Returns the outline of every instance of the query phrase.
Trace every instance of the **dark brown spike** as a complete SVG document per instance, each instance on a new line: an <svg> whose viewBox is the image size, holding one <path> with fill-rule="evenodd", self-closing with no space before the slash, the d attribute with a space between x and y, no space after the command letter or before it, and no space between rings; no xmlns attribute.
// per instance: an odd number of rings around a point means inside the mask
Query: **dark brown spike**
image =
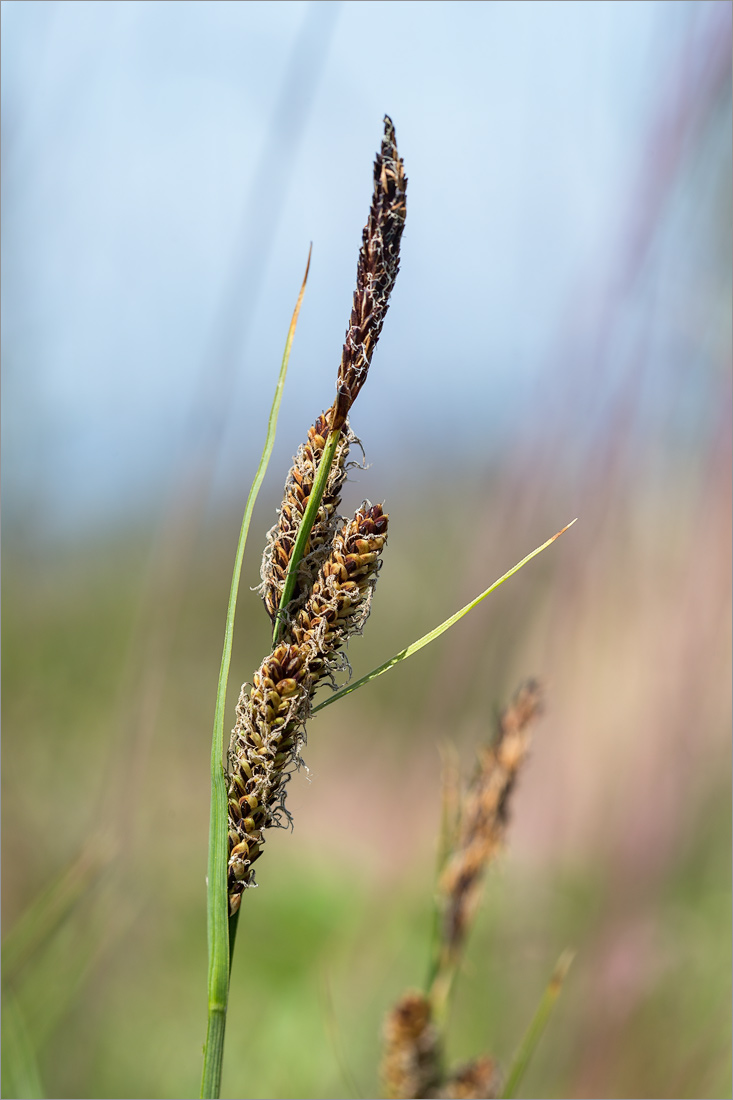
<svg viewBox="0 0 733 1100"><path fill-rule="evenodd" d="M317 418L295 458L286 483L277 525L270 531L262 563L262 595L270 617L276 620L295 543L330 433L337 429L340 434L320 505L298 571L296 586L283 615L282 640L241 691L229 751L230 804L229 833L229 884L230 912L237 912L244 889L253 883L252 866L262 851L265 830L288 816L284 803L286 785L305 739L305 725L317 681L341 667L337 654L353 633L361 629L368 615L389 521L381 506L366 503L340 531L337 513L350 445L356 441L348 426L348 410L363 385L382 326L399 264L399 246L404 225L406 180L391 120L385 116L384 140L374 166L373 197L357 266L357 287L338 374L336 400L330 410Z"/></svg>
<svg viewBox="0 0 733 1100"><path fill-rule="evenodd" d="M406 179L403 162L398 153L394 127L390 118L385 116L383 141L374 165L373 196L368 220L363 232L357 268L356 287L337 380L337 396L330 412L331 430L340 429L345 422L350 409L366 378L374 350L380 335L388 307L390 295L399 269L399 250L406 214Z"/></svg>

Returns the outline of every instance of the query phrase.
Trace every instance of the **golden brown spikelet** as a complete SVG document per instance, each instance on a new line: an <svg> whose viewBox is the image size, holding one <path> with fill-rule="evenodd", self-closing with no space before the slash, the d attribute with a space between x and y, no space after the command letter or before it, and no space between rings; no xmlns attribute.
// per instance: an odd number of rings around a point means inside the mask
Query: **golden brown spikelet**
<svg viewBox="0 0 733 1100"><path fill-rule="evenodd" d="M287 631L287 636L297 643L310 649L309 666L314 674L321 675L337 668L335 656L351 635L361 630L369 614L372 596L381 562L381 554L387 539L388 516L380 506L364 502L353 518L335 534L329 555L323 564L305 605Z"/></svg>
<svg viewBox="0 0 733 1100"><path fill-rule="evenodd" d="M443 1100L491 1100L500 1094L501 1077L496 1064L491 1058L484 1056L462 1066L450 1074L436 1096Z"/></svg>
<svg viewBox="0 0 733 1100"><path fill-rule="evenodd" d="M384 1027L384 1052L381 1071L386 1096L394 1100L406 1100L428 1096L438 1086L440 1078L440 1060L438 1032L432 1021L432 1009L429 1001L424 994L412 991L405 994L388 1014Z"/></svg>
<svg viewBox="0 0 733 1100"><path fill-rule="evenodd" d="M308 711L311 684L305 652L295 646L280 644L262 663L250 684L243 685L237 707L237 721L232 734L229 750L229 882L230 912L236 912L244 889L253 883L252 866L259 856L264 843L263 830L279 822L288 813L284 808L285 787L302 742L304 724Z"/></svg>
<svg viewBox="0 0 733 1100"><path fill-rule="evenodd" d="M488 1100L497 1096L501 1081L496 1063L488 1057L481 1057L460 1067L445 1076L443 1071L440 1032L434 1022L431 1000L423 993L411 991L403 995L386 1017L383 1033L384 1045L381 1073L386 1096L393 1100Z"/></svg>
<svg viewBox="0 0 733 1100"><path fill-rule="evenodd" d="M237 912L243 891L254 883L253 866L264 845L263 830L290 820L284 804L286 786L305 740L305 725L314 691L319 681L338 667L337 654L352 634L360 630L368 614L386 537L388 518L381 506L364 503L355 516L334 537L328 558L323 563L309 597L296 622L289 625L287 636L262 663L251 684L245 684L241 691L229 751L229 884L230 912Z"/></svg>

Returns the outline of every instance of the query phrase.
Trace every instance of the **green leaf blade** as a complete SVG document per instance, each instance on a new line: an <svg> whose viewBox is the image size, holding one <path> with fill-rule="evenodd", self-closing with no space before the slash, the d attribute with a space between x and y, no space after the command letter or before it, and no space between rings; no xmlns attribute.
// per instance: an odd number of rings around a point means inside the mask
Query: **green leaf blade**
<svg viewBox="0 0 733 1100"><path fill-rule="evenodd" d="M575 523L574 519L540 546L536 548L469 603L427 634L404 648L387 661L356 681L335 692L312 709L311 713L314 714L375 679L437 639L533 559L548 547Z"/></svg>
<svg viewBox="0 0 733 1100"><path fill-rule="evenodd" d="M316 519L341 434L340 429L330 432L319 464L311 493L297 533L296 539L290 559L276 617L273 635L273 647L276 646L284 630L286 609L292 598L297 578L297 571L304 554L306 545Z"/></svg>
<svg viewBox="0 0 733 1100"><path fill-rule="evenodd" d="M555 1004L559 996L574 957L573 951L565 951L559 958L549 982L543 994L537 1009L511 1065L501 1096L501 1100L510 1100L515 1097L522 1079L541 1037L544 1032Z"/></svg>

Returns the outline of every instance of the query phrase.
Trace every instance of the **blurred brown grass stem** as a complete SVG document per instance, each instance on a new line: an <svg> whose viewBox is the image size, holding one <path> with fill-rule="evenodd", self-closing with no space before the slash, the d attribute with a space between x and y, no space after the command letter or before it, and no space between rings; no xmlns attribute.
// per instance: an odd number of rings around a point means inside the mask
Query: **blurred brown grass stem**
<svg viewBox="0 0 733 1100"><path fill-rule="evenodd" d="M509 821L509 807L517 779L529 751L531 728L542 709L542 695L536 680L525 682L499 717L493 739L481 748L474 775L466 791L461 795L455 758L444 752L442 812L438 851L438 868L430 968L424 992L406 992L389 1011L385 1021L382 1078L390 1100L417 1100L421 1098L489 1098L497 1096L501 1077L494 1059L484 1055L455 1069L448 1069L445 1058L445 1033L450 994L463 956L467 935L475 916L486 871L503 846ZM560 987L567 964L564 956L516 1057L510 1075L511 1088L515 1088L533 1052Z"/></svg>
<svg viewBox="0 0 733 1100"><path fill-rule="evenodd" d="M508 826L510 799L529 750L531 729L542 709L542 694L536 681L527 681L499 717L496 734L490 744L482 747L471 784L460 801L455 823L447 822L448 835L442 842L446 849L438 879L433 957L427 987L435 1020L440 1026L447 1015L449 998L479 900L486 869L503 847Z"/></svg>

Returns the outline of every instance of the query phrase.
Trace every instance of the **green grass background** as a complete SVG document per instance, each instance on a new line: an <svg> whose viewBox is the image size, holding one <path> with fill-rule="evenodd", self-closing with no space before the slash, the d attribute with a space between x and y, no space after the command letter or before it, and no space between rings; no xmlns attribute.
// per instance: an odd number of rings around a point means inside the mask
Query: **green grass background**
<svg viewBox="0 0 733 1100"><path fill-rule="evenodd" d="M731 959L729 611L727 474L712 445L666 493L647 467L598 473L573 491L538 496L531 478L487 470L455 491L435 477L421 486L393 486L390 541L367 632L349 650L358 676L448 615L578 511L581 522L437 644L313 720L305 758L311 771L294 777L288 800L296 830L273 833L258 867L259 888L244 898L233 973L222 1096L236 1097L376 1096L381 1023L390 1004L425 976L439 807L441 745L451 741L469 771L475 749L523 676L538 675L546 685L547 709L515 801L507 853L492 871L459 984L448 1037L451 1061L489 1053L507 1065L563 948L578 954L522 1091L525 1096L730 1096ZM8 539L4 570L3 913L6 936L4 1097L33 1094L21 1052L32 1049L47 1096L172 1097L197 1095L206 1018L205 870L207 845L209 740L227 592L239 518L233 509L201 524L189 513L187 542L169 525L122 529L79 547L44 552L33 540ZM276 496L275 484L259 507L244 574L234 655L231 700L268 648L268 621L256 594L259 549ZM78 869L73 903L57 912L55 883L84 851L97 860L97 874ZM348 499L379 483L379 458ZM41 899L37 924L28 908Z"/></svg>

